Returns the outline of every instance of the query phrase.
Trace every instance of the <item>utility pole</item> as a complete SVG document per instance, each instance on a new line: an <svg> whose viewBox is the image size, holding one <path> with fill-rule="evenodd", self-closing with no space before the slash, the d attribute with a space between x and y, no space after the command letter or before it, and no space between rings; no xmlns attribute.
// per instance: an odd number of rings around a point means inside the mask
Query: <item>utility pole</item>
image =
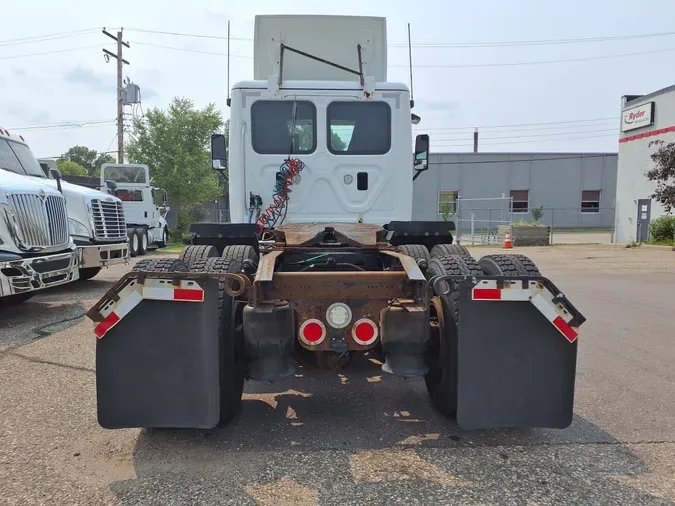
<svg viewBox="0 0 675 506"><path fill-rule="evenodd" d="M124 101L123 78L123 64L129 65L129 62L123 58L123 46L130 47L130 45L122 40L123 34L123 27L118 31L116 37L103 28L102 33L116 41L117 45L117 54L113 53L104 48L103 51L107 62L111 56L117 60L117 115L118 163L124 163Z"/></svg>
<svg viewBox="0 0 675 506"><path fill-rule="evenodd" d="M473 137L473 151L474 153L478 153L478 128L475 128L475 129Z"/></svg>

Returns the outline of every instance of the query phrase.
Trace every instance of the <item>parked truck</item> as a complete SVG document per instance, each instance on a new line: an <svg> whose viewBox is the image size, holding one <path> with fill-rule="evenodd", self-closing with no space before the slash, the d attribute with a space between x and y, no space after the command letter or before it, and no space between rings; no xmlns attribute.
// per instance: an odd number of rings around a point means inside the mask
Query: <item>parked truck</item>
<svg viewBox="0 0 675 506"><path fill-rule="evenodd" d="M66 199L69 217L68 225L70 234L78 248L80 279L85 280L93 278L105 267L129 262L129 246L127 236L125 219L121 200L106 193L66 181L59 172L54 159L38 159L47 179L45 183L60 191Z"/></svg>
<svg viewBox="0 0 675 506"><path fill-rule="evenodd" d="M131 256L145 255L151 245L162 249L168 244L169 232L166 217L169 210L168 203L168 195L165 189L151 187L149 167L143 164L103 164L101 169L100 184L100 189L116 196L121 200L127 222L127 231Z"/></svg>
<svg viewBox="0 0 675 506"><path fill-rule="evenodd" d="M229 149L222 134L212 135L211 147L214 169L228 169L232 224L203 223L191 225L191 240L178 258L141 260L87 313L95 323L98 421L105 428L136 427L210 428L230 422L239 410L245 380L273 381L292 376L300 362L308 369L338 371L359 355L379 356L383 372L424 380L433 405L465 429L496 427L567 427L572 421L578 331L585 318L529 258L518 254L486 255L476 261L465 247L453 242L454 223L412 221L412 180L428 169L429 137L420 133L412 144L412 100L406 84L386 81L386 26L384 18L317 16L258 16L255 23L254 80L235 84L231 92Z"/></svg>
<svg viewBox="0 0 675 506"><path fill-rule="evenodd" d="M37 291L75 281L79 278L77 248L68 233L68 213L65 198L47 183L40 166L21 137L13 136L6 130L0 128L0 305L21 303L32 297Z"/></svg>

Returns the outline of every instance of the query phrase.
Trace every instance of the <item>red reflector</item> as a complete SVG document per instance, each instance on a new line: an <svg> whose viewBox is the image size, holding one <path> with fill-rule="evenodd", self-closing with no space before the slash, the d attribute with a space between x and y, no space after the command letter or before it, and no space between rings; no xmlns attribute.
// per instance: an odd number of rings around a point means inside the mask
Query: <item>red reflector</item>
<svg viewBox="0 0 675 506"><path fill-rule="evenodd" d="M98 338L102 338L112 327L120 321L119 317L116 313L112 312L100 323L96 326L94 330L95 334Z"/></svg>
<svg viewBox="0 0 675 506"><path fill-rule="evenodd" d="M558 316L552 322L561 332L568 340L571 344L578 338L578 334L562 317Z"/></svg>
<svg viewBox="0 0 675 506"><path fill-rule="evenodd" d="M323 330L321 326L317 323L313 322L309 322L308 324L304 326L303 330L303 334L306 340L313 343L318 342L323 336Z"/></svg>
<svg viewBox="0 0 675 506"><path fill-rule="evenodd" d="M378 329L375 323L368 319L363 319L356 322L352 330L352 337L360 346L369 345L375 342L378 336Z"/></svg>
<svg viewBox="0 0 675 506"><path fill-rule="evenodd" d="M473 300L501 300L501 290L493 288L473 288Z"/></svg>
<svg viewBox="0 0 675 506"><path fill-rule="evenodd" d="M193 301L203 301L203 290L187 289L174 289L174 300Z"/></svg>

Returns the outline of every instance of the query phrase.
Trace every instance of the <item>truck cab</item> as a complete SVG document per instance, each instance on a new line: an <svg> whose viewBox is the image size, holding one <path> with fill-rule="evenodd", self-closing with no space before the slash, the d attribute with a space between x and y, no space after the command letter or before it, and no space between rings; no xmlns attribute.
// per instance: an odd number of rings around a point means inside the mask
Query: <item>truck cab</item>
<svg viewBox="0 0 675 506"><path fill-rule="evenodd" d="M70 234L78 248L80 259L80 279L91 279L105 267L129 262L129 251L124 214L121 201L115 197L97 190L74 184L63 180L53 159L39 159L40 164L47 179L44 183L60 191L66 199L69 216L69 228Z"/></svg>
<svg viewBox="0 0 675 506"><path fill-rule="evenodd" d="M68 283L79 279L79 256L75 245L69 234L68 222L69 218L65 197L49 184L39 164L21 137L12 136L8 131L0 129L0 303L18 303L27 300L39 290Z"/></svg>
<svg viewBox="0 0 675 506"><path fill-rule="evenodd" d="M149 166L142 164L103 164L101 168L100 185L100 190L113 195L121 201L127 224L127 231L131 256L144 255L147 251L149 246L156 245L159 249L165 247L168 242L168 227L166 216L169 210L168 204L168 196L165 189L151 187L150 180Z"/></svg>

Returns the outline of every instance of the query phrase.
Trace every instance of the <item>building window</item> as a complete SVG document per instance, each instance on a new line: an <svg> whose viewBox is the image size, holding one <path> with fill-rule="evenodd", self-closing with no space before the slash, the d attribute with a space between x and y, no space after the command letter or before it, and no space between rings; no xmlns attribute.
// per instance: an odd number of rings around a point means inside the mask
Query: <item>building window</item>
<svg viewBox="0 0 675 506"><path fill-rule="evenodd" d="M454 190L443 190L439 192L439 196L438 213L446 219L445 216L449 217L456 214L457 208L458 191Z"/></svg>
<svg viewBox="0 0 675 506"><path fill-rule="evenodd" d="M270 154L283 155L312 153L316 148L316 109L313 103L306 101L262 101L255 101L251 107L251 114L252 144L255 151L260 154Z"/></svg>
<svg viewBox="0 0 675 506"><path fill-rule="evenodd" d="M350 101L348 102L333 102L327 107L328 127L328 145L331 153L339 155L381 155L389 152L391 145L391 108L386 102L368 101Z"/></svg>
<svg viewBox="0 0 675 506"><path fill-rule="evenodd" d="M511 209L513 213L525 213L529 211L529 190L513 190L509 193L512 200L512 209Z"/></svg>
<svg viewBox="0 0 675 506"><path fill-rule="evenodd" d="M581 213L598 213L600 206L600 190L586 190L582 191L581 206Z"/></svg>

